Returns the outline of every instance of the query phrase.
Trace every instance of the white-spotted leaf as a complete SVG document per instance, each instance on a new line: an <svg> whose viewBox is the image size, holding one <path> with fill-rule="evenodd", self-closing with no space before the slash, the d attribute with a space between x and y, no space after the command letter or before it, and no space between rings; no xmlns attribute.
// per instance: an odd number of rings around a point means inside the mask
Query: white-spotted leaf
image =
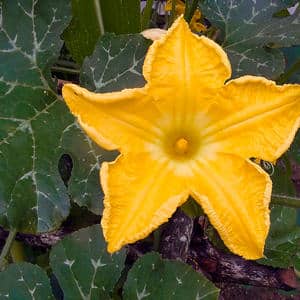
<svg viewBox="0 0 300 300"><path fill-rule="evenodd" d="M126 282L123 291L124 300L140 300L144 299L149 300L165 299L180 300L184 299L195 300L209 300L218 299L219 290L215 287L213 283L208 280L202 275L194 270L188 265L178 261L166 260L161 259L158 253L149 253L137 260L128 274Z"/></svg>
<svg viewBox="0 0 300 300"><path fill-rule="evenodd" d="M54 299L51 289L50 283L46 273L38 266L23 262L23 263L12 264L4 271L0 273L0 299L3 300L50 300Z"/></svg>
<svg viewBox="0 0 300 300"><path fill-rule="evenodd" d="M0 224L5 227L16 228L20 231L27 232L42 232L55 229L69 213L69 201L68 196L58 171L57 162L61 154L59 148L61 133L73 120L62 101L56 95L52 88L54 84L51 79L50 67L59 54L62 42L59 36L70 19L70 5L68 0L57 1L53 0L30 0L26 1L0 1L0 8L0 142Z"/></svg>
<svg viewBox="0 0 300 300"><path fill-rule="evenodd" d="M277 12L286 7L281 0L205 0L200 3L201 10L211 23L222 31L223 39L223 48L228 54L233 67L234 77L247 74L256 75L262 75L273 79L278 77L284 70L285 65L283 53L277 47L288 47L292 45L300 44L300 11L299 9L291 16L281 18L272 16Z"/></svg>
<svg viewBox="0 0 300 300"><path fill-rule="evenodd" d="M91 91L104 92L110 92L120 90L127 88L142 87L145 83L142 73L142 67L147 50L151 43L150 41L145 39L142 35L138 34L119 35L107 34L102 37L97 45L93 54L91 57L85 59L82 67L80 79L82 85Z"/></svg>
<svg viewBox="0 0 300 300"><path fill-rule="evenodd" d="M108 254L106 250L106 244L104 240L100 229L100 225L96 225L80 230L66 237L53 248L50 255L50 264L56 276L63 291L65 300L82 299L96 300L101 299L110 299L110 295L120 276L124 266L125 256L125 251L123 250L112 255Z"/></svg>
<svg viewBox="0 0 300 300"><path fill-rule="evenodd" d="M294 266L300 261L300 228L297 224L297 210L293 208L281 206L273 206L271 210L271 226L269 234L266 243L264 254L265 258L260 260L262 263L276 267L286 268Z"/></svg>

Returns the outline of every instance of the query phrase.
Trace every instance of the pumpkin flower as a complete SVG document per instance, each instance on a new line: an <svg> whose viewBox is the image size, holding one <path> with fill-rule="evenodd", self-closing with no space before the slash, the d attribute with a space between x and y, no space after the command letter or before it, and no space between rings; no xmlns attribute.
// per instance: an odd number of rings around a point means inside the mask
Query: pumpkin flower
<svg viewBox="0 0 300 300"><path fill-rule="evenodd" d="M273 162L288 149L299 126L300 106L300 85L278 85L262 77L246 76L227 81L231 75L231 67L227 56L220 46L206 37L193 34L181 16L174 23L165 35L150 46L143 67L143 74L147 82L144 87L109 93L93 93L74 84L66 84L63 88L63 96L70 109L88 135L103 148L111 150L118 149L120 154L114 162L104 162L101 167L100 176L105 196L103 217L101 222L109 253L116 251L124 245L143 238L171 217L175 210L185 202L190 195L199 203L229 249L247 259L256 259L263 256L263 250L270 223L269 211L272 183L269 176L261 167L249 159L254 157Z"/></svg>
<svg viewBox="0 0 300 300"><path fill-rule="evenodd" d="M198 9L196 9L192 18L190 22L190 26L192 31L199 32L203 32L207 30L206 26L201 23L201 11ZM183 1L179 0L175 0L175 16L177 16L177 17L185 13L185 4ZM172 9L172 0L168 0L165 6L165 10L166 12L170 12Z"/></svg>

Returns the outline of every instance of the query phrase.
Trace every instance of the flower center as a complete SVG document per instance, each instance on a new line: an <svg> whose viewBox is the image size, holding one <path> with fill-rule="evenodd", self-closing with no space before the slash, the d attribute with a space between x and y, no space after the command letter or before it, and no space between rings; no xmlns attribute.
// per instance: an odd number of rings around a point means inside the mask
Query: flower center
<svg viewBox="0 0 300 300"><path fill-rule="evenodd" d="M179 161L183 161L188 160L194 157L194 155L198 152L199 148L199 137L192 131L186 132L188 131L179 130L181 131L174 131L167 134L163 145L165 153L172 159Z"/></svg>
<svg viewBox="0 0 300 300"><path fill-rule="evenodd" d="M163 152L162 155L166 155L169 159L181 163L195 159L198 154L202 151L204 145L202 144L201 137L199 130L196 126L191 126L194 124L188 124L184 128L180 127L170 128L166 128L163 136L158 145Z"/></svg>
<svg viewBox="0 0 300 300"><path fill-rule="evenodd" d="M177 140L174 145L174 149L175 153L179 154L180 155L186 154L188 152L189 148L189 142L184 138L181 138L177 139Z"/></svg>

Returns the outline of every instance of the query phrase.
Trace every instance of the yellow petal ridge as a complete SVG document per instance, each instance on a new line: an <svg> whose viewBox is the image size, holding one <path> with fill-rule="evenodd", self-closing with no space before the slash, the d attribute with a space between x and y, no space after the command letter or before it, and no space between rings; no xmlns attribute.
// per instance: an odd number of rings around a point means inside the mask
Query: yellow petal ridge
<svg viewBox="0 0 300 300"><path fill-rule="evenodd" d="M187 198L188 194L180 179L175 176L169 168L165 161L161 162L154 161L145 153L141 153L137 155L131 155L124 157L121 154L113 163L103 163L100 172L101 183L105 194L104 203L105 208L101 222L105 239L108 241L108 251L111 253L120 249L123 245L134 242L147 236L156 228L168 220L175 211ZM140 161L144 161L141 167Z"/></svg>
<svg viewBox="0 0 300 300"><path fill-rule="evenodd" d="M215 98L214 103L207 113L209 117L210 122L203 131L202 134L207 143L218 143L224 152L233 153L241 156L246 159L252 157L256 157L270 162L275 161L288 149L299 127L300 117L300 85L287 84L280 87L273 82L262 77L248 76L242 77L229 81Z"/></svg>
<svg viewBox="0 0 300 300"><path fill-rule="evenodd" d="M145 78L148 83L149 92L157 99L174 97L180 101L180 99L195 95L201 95L205 101L211 92L223 86L224 82L231 76L231 67L226 54L218 44L203 36L199 37L191 32L187 24L181 15L173 24L165 35L151 45L146 56L143 67L143 73Z"/></svg>
<svg viewBox="0 0 300 300"><path fill-rule="evenodd" d="M62 91L63 96L71 112L77 117L79 122L82 127L92 139L102 147L109 150L126 148L130 147L131 151L135 148L140 152L146 142L152 142L158 139L161 133L161 129L155 125L155 120L160 114L151 98L146 92L144 88L126 89L120 92L104 93L94 93L74 84L65 84Z"/></svg>
<svg viewBox="0 0 300 300"><path fill-rule="evenodd" d="M211 223L218 231L226 246L233 252L247 259L257 259L263 256L264 245L269 229L270 224L269 215L269 206L271 195L272 183L267 173L254 163L244 160L238 156L219 153L217 160L208 162L199 160L198 167L194 169L195 175L192 185L193 189L192 195L195 199L202 207L209 218Z"/></svg>

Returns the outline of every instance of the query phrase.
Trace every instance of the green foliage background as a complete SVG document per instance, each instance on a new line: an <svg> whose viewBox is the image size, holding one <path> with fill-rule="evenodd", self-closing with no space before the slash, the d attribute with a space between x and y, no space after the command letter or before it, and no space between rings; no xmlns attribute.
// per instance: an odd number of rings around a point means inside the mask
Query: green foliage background
<svg viewBox="0 0 300 300"><path fill-rule="evenodd" d="M74 218L74 214L70 214L72 206L99 216L102 212L102 193L99 184L99 166L102 161L113 160L117 153L111 153L99 148L85 135L69 112L57 90L57 82L52 67L59 59L64 42L73 61L71 75L80 73L80 84L90 90L105 92L140 86L145 83L142 73L143 60L151 42L145 39L138 33L150 20L140 14L140 0L110 2L106 1L54 0L0 0L0 225L7 230L35 234L57 230L65 220ZM82 229L67 236L46 253L36 253L31 250L26 255L34 264L26 262L15 262L5 266L0 274L0 299L59 299L60 288L66 299L181 299L217 299L218 289L203 276L184 263L162 260L156 253L150 253L137 260L128 273L125 249L111 256L106 253L106 247L99 225ZM228 54L235 72L234 77L246 74L262 75L280 82L300 82L299 64L300 54L300 8L293 15L273 16L296 2L290 1L213 0L209 1L203 0L198 6L212 25L207 34L216 33L217 39ZM265 258L259 262L276 267L291 267L300 268L300 235L298 210L294 208L273 204L271 214L272 224L265 251ZM299 133L291 148L274 167L274 199L280 196L296 196L292 180L292 164L300 162ZM193 202L186 210L202 214ZM79 217L76 227L84 227L85 223ZM123 285L123 295L119 289Z"/></svg>

